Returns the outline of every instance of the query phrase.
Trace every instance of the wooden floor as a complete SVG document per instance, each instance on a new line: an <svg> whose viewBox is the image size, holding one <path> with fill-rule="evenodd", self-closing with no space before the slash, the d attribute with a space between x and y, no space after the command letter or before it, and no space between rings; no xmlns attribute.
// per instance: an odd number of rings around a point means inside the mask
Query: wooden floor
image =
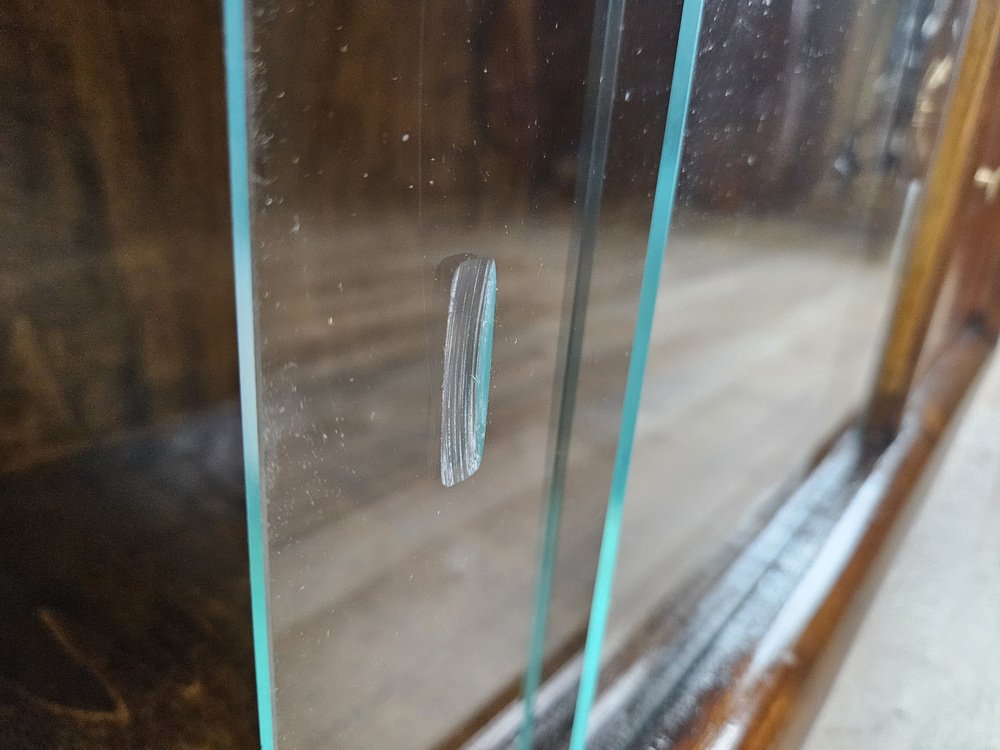
<svg viewBox="0 0 1000 750"><path fill-rule="evenodd" d="M425 356L434 330L421 322L436 303L433 278L428 280L426 305L404 262L383 262L372 240L349 238L360 258L351 277L314 273L331 249L320 243L297 263L272 257L263 333L276 344L263 350L270 535L270 591L278 728L283 748L431 748L449 740L456 728L518 684L525 662L534 607L559 310L558 296L569 233L564 225L450 238L445 253L472 246L498 259L499 297L490 420L483 465L475 477L445 491L434 473L433 365ZM232 410L5 481L4 574L0 591L23 625L0 653L0 747L245 747L253 745L253 702L237 426ZM663 279L628 491L609 650L713 553L857 402L888 298L887 263L864 254L860 237L797 226L691 222L675 235ZM578 641L585 626L620 409L621 385L634 315L635 258L641 258L643 231L623 224L613 235L623 260L616 274L601 273L592 296L579 409L552 593L547 654ZM548 248L552 258L527 264L524 247ZM68 694L58 688L68 670L78 674Z"/></svg>
<svg viewBox="0 0 1000 750"><path fill-rule="evenodd" d="M994 359L930 487L918 516L897 553L803 748L807 750L990 750L1000 747L1000 521L1000 359Z"/></svg>
<svg viewBox="0 0 1000 750"><path fill-rule="evenodd" d="M406 224L342 226L328 233L297 216L294 235L277 237L261 262L265 432L263 437L270 530L270 585L278 735L284 748L433 747L448 740L455 727L519 683L532 627L561 303L559 297L570 235L568 223L458 232L433 230L431 240L413 236ZM860 234L799 223L689 219L673 236L660 295L629 487L609 644L610 649L722 544L860 400L890 294L887 261L867 256ZM640 224L624 222L606 231L588 311L579 401L550 607L546 652L552 654L579 639L585 627L614 451L645 236ZM447 304L430 270L440 259L471 248L498 261L498 302L489 426L482 469L469 480L445 491L436 475L435 403L435 318Z"/></svg>

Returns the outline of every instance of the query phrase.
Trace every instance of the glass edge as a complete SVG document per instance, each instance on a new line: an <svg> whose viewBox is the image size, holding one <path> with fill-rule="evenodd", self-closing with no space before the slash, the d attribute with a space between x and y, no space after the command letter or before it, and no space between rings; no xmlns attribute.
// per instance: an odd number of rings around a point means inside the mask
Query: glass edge
<svg viewBox="0 0 1000 750"><path fill-rule="evenodd" d="M234 277L247 524L253 643L260 741L263 750L271 750L275 747L271 684L270 649L266 594L266 543L260 480L260 468L257 381L250 218L249 159L246 58L246 32L244 0L222 0L223 31Z"/></svg>
<svg viewBox="0 0 1000 750"><path fill-rule="evenodd" d="M698 47L704 0L684 0L682 10L667 114L638 306L638 312L627 376L620 429L603 532L584 652L582 670L568 750L584 750L587 742L589 717L595 698L600 669L601 650L609 612L623 504L661 271L670 228Z"/></svg>
<svg viewBox="0 0 1000 750"><path fill-rule="evenodd" d="M570 253L577 252L567 266L564 307L561 316L551 428L553 437L548 450L549 465L543 508L534 609L523 688L524 717L518 740L519 750L529 750L533 743L537 699L543 677L545 640L549 624L549 605L551 600L568 465L570 439L574 417L577 385L597 230L597 222L602 200L608 141L612 123L625 5L625 0L605 0L595 4L579 162L580 168L575 189L576 207Z"/></svg>

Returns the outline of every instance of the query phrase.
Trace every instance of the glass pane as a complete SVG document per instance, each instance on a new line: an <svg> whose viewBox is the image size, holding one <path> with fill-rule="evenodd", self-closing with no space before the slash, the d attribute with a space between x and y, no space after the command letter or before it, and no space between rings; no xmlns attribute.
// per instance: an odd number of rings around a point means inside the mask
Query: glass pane
<svg viewBox="0 0 1000 750"><path fill-rule="evenodd" d="M615 0L588 5L555 0L511 3L276 3L257 0L248 7L249 145L239 143L241 92L231 91L234 169L234 224L237 246L251 522L257 524L257 602L267 602L259 675L278 748L435 747L459 745L492 715L569 658L583 643L616 445L677 34L678 13ZM240 2L227 3L231 83L242 71ZM253 503L259 440L260 513ZM249 152L246 176L236 163Z"/></svg>
<svg viewBox="0 0 1000 750"><path fill-rule="evenodd" d="M863 407L911 217L917 202L966 16L965 3L945 4L915 0L746 4L709 0L706 4L675 211L656 310L626 499L608 648L613 649L767 503L826 437Z"/></svg>
<svg viewBox="0 0 1000 750"><path fill-rule="evenodd" d="M610 489L615 477L615 459L622 427L623 405L635 331L650 226L678 36L679 8L615 0L598 5L588 73L580 69L592 85L585 110L574 234L574 250L568 275L562 341L566 349L558 453L554 456L546 529L550 532L543 552L542 589L550 589L544 632L544 646L539 655L548 675L562 663L560 656L579 652L584 645ZM577 660L557 682L565 692L560 711L571 715L581 664ZM567 714L560 726L569 731ZM565 19L553 22L564 29Z"/></svg>

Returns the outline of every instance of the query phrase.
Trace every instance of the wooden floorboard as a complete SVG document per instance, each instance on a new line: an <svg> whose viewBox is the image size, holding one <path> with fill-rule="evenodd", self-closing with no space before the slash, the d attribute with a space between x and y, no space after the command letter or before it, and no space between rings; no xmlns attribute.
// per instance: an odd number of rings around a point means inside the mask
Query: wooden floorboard
<svg viewBox="0 0 1000 750"><path fill-rule="evenodd" d="M261 259L262 405L271 566L270 597L278 725L284 748L432 747L521 678L533 612L554 375L568 224L522 228L507 235L473 231L442 239L445 254L473 247L498 259L498 327L484 465L472 479L446 492L434 475L434 363L428 360L440 291L419 257L377 252L388 236L407 242L403 228L339 234L343 258L317 236L309 255ZM254 728L241 475L236 416L232 409L3 481L13 523L3 528L7 599L15 603L32 658L4 662L0 738L25 730L43 732L10 747L51 747L80 731L81 747L252 746ZM794 225L719 223L690 224L674 236L662 281L626 505L609 651L710 558L859 402L890 292L887 263L862 253L863 237ZM603 265L591 297L581 390L551 606L548 654L578 641L586 622L634 317L641 227L627 225L611 235L631 265ZM77 695L48 694L56 684L30 682L30 666L38 659L78 664ZM158 668L123 672L126 657ZM68 606L51 592L85 591ZM89 632L126 634L96 640Z"/></svg>
<svg viewBox="0 0 1000 750"><path fill-rule="evenodd" d="M265 407L272 433L264 446L277 468L271 475L271 595L279 737L289 747L433 746L502 690L515 687L523 668L533 613L555 356L568 226L517 227L502 235L478 230L433 233L436 243L498 258L498 324L486 449L479 475L446 492L434 476L433 383L433 317L441 301L418 253L377 254L378 237L397 236L403 246L415 243L391 223L387 229L345 228L327 241L318 235L296 245L294 258L276 252L261 273L273 312L262 317L262 334L281 343L264 347ZM891 291L887 262L864 253L865 239L853 231L824 231L803 223L692 221L674 235L664 272L631 472L609 645L619 643L733 534L861 401ZM642 229L625 223L602 250L623 263L598 265L590 300L577 419L550 609L547 653L579 638L585 626L618 427L625 365L634 321Z"/></svg>

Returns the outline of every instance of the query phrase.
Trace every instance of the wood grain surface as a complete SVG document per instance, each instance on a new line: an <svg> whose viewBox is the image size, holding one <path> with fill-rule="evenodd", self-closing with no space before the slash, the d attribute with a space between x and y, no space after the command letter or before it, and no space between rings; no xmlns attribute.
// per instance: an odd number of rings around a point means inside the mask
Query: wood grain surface
<svg viewBox="0 0 1000 750"><path fill-rule="evenodd" d="M982 143L981 123L989 116L996 89L998 58L1000 47L1000 9L992 3L977 3L968 34L935 154L928 173L927 190L907 261L868 416L870 437L876 443L885 444L897 430L951 259L958 245L962 199L976 169L976 158Z"/></svg>
<svg viewBox="0 0 1000 750"><path fill-rule="evenodd" d="M385 256L374 251L385 242L413 243L404 223L358 224L325 234L320 219L302 213L295 255L265 259L264 370L269 454L271 602L279 733L289 747L357 746L407 743L423 747L450 742L454 728L518 687L534 605L553 356L559 308L546 292L557 286L568 225L514 226L507 232L434 230L427 247L473 247L498 260L498 304L489 428L481 469L467 482L443 492L433 467L436 445L423 417L430 388L416 252ZM823 232L809 222L691 217L680 221L664 276L630 482L609 651L694 573L773 493L861 399L889 295L889 269L884 259L872 258L861 231ZM612 355L630 341L633 269L620 261L617 273L599 276L592 291L587 376L570 470L575 489L568 497L556 566L546 653L564 653L585 628L617 423L624 357ZM627 259L643 238L641 228L625 221L609 233L608 256ZM329 263L331 242L338 248L339 263Z"/></svg>
<svg viewBox="0 0 1000 750"><path fill-rule="evenodd" d="M14 747L46 747L73 740L80 747L182 746L199 740L213 747L249 747L254 733L242 498L234 411L12 477L3 486L11 523L4 526L4 593L15 622L2 653L24 656L3 666L5 732ZM400 484L400 491L382 496L366 483L345 484L345 498L289 492L285 526L275 529L274 618L280 688L291 703L303 746L430 746L447 743L460 724L516 690L525 657L537 561L541 434L525 396L532 371L551 366L545 326L516 333L520 296L535 291L538 266L501 268L503 363L494 370L494 408L485 459L503 481L482 483L469 504L441 504L439 489L372 464L367 478ZM810 228L744 223L734 244L735 226L693 219L678 237L664 280L626 516L610 651L712 558L740 524L751 518L827 430L856 403L878 331L876 309L888 303L886 269L844 232L819 243ZM282 344L304 378L292 400L323 392L340 377L407 377L406 361L420 371L422 343L407 326L407 310L353 359L330 355L328 314L307 296L283 313ZM570 517L555 598L550 654L578 642L586 614L601 508L581 509ZM371 414L359 403L355 425L335 402L316 400L309 419L357 439L358 461L381 457L378 430L361 439ZM276 420L273 427L287 430L289 473L312 455L292 422ZM575 469L586 482L589 464L605 461L612 446L584 442ZM593 299L608 319L625 302L609 278ZM362 293L318 277L309 283L330 297ZM297 289L303 280L292 265L272 281ZM307 472L288 479L318 488L333 480ZM598 399L585 415L595 425L607 418ZM364 332L380 321L360 312L354 324ZM533 248L552 239L532 230ZM609 326L607 343L616 347L618 326ZM838 331L818 341L816 330ZM594 383L614 382L597 371Z"/></svg>
<svg viewBox="0 0 1000 750"><path fill-rule="evenodd" d="M133 750L137 748L251 748L257 745L256 716L239 417L235 406L204 414L180 426L130 438L0 480L5 522L0 525L0 604L4 622L0 632L0 747L11 750L74 748L81 750Z"/></svg>
<svg viewBox="0 0 1000 750"><path fill-rule="evenodd" d="M0 10L0 197L0 472L85 446L101 437L144 426L235 396L236 390L234 330L218 9L213 4L188 0L132 5L103 0L81 2L10 0Z"/></svg>

